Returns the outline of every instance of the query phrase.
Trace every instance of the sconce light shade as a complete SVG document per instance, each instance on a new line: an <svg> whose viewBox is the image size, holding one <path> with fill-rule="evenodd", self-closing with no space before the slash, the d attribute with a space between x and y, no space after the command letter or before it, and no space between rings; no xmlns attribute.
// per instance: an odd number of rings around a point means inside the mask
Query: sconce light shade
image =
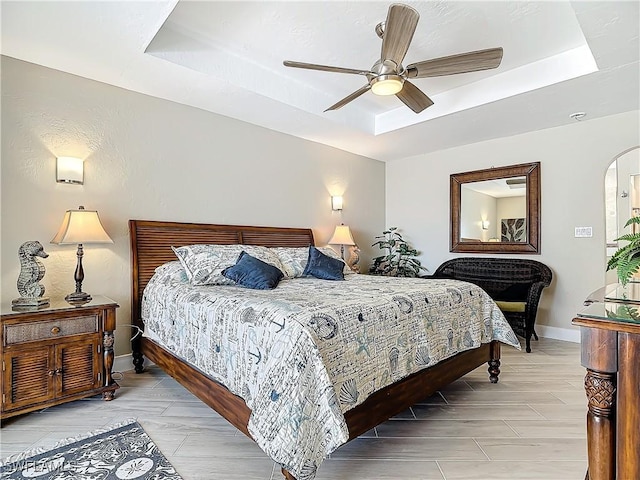
<svg viewBox="0 0 640 480"><path fill-rule="evenodd" d="M82 185L84 181L83 160L75 157L58 157L56 164L56 181L59 183L63 183L78 184Z"/></svg>
<svg viewBox="0 0 640 480"><path fill-rule="evenodd" d="M331 198L332 210L335 211L339 211L343 209L343 197L341 196L332 196Z"/></svg>
<svg viewBox="0 0 640 480"><path fill-rule="evenodd" d="M482 220L482 229L484 230L488 230L489 228L490 222L487 220Z"/></svg>

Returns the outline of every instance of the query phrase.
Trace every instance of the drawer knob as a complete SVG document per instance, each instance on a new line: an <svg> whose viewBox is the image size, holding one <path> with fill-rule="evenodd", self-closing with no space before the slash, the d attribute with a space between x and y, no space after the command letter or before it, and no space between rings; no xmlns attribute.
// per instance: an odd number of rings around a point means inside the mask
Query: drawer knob
<svg viewBox="0 0 640 480"><path fill-rule="evenodd" d="M53 328L52 326L51 333L55 335L59 333L60 333L60 327L56 326L54 326Z"/></svg>

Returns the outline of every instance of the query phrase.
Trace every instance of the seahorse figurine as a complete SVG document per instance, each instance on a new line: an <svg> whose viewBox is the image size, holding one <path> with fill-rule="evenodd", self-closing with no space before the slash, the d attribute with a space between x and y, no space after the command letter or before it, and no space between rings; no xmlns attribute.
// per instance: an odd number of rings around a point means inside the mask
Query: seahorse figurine
<svg viewBox="0 0 640 480"><path fill-rule="evenodd" d="M37 257L47 258L48 256L40 242L36 241L29 241L22 244L19 249L18 253L21 269L17 282L17 289L21 297L12 301L13 306L42 306L49 303L49 298L43 297L45 291L45 287L39 283L43 278L45 274L45 266Z"/></svg>
<svg viewBox="0 0 640 480"><path fill-rule="evenodd" d="M357 245L350 248L350 253L349 257L346 261L347 264L352 271L359 273L360 269L359 265L357 265L360 259L360 250Z"/></svg>

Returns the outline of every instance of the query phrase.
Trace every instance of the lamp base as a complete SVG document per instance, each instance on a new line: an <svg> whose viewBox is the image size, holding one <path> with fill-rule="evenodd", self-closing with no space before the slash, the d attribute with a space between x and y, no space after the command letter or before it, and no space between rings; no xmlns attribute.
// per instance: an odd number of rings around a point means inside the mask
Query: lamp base
<svg viewBox="0 0 640 480"><path fill-rule="evenodd" d="M90 302L92 298L88 293L82 292L75 292L68 294L65 298L66 301L71 304L82 304Z"/></svg>

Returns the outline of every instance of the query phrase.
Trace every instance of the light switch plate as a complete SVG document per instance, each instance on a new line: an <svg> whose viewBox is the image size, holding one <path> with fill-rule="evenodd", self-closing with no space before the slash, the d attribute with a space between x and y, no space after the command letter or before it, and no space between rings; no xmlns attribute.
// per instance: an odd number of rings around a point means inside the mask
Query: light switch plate
<svg viewBox="0 0 640 480"><path fill-rule="evenodd" d="M578 238L589 238L593 236L592 227L588 226L589 227L575 227L575 237Z"/></svg>

